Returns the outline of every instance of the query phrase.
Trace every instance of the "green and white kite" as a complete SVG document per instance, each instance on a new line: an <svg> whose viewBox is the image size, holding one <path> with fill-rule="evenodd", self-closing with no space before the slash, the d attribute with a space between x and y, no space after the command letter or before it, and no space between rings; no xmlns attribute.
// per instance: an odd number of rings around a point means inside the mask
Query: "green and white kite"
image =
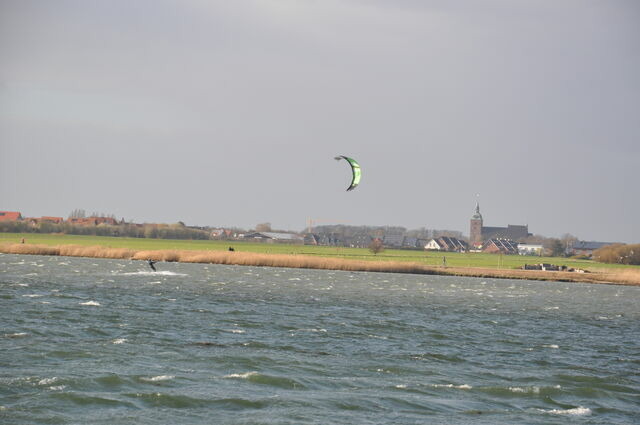
<svg viewBox="0 0 640 425"><path fill-rule="evenodd" d="M346 156L338 156L334 159L338 161L342 159L346 160L349 164L352 170L352 180L350 186L345 190L350 191L357 187L360 181L361 177L361 169L359 164L353 159Z"/></svg>

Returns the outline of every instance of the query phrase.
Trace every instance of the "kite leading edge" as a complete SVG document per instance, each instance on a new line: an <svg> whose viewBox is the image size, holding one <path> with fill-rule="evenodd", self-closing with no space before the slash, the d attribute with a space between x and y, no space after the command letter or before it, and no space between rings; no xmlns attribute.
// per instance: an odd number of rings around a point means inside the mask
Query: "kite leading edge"
<svg viewBox="0 0 640 425"><path fill-rule="evenodd" d="M357 161L353 159L346 156L341 155L334 158L338 161L342 159L348 162L352 170L352 180L349 187L345 190L350 191L357 187L360 181L361 177L361 168Z"/></svg>

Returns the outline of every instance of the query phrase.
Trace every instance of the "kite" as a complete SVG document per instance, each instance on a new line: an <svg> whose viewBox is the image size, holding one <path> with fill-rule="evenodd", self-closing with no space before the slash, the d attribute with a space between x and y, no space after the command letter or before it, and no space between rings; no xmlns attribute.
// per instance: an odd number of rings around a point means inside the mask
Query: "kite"
<svg viewBox="0 0 640 425"><path fill-rule="evenodd" d="M338 156L334 159L338 161L342 159L346 160L349 164L351 168L352 172L352 180L349 187L345 190L350 191L357 187L360 181L361 177L361 169L359 164L353 159L346 156Z"/></svg>

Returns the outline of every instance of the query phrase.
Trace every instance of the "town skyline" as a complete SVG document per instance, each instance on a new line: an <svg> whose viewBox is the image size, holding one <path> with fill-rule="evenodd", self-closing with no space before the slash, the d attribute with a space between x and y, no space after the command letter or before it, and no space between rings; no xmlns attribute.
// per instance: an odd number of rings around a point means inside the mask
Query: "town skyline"
<svg viewBox="0 0 640 425"><path fill-rule="evenodd" d="M392 2L351 0L297 1L154 0L95 2L4 1L0 6L0 194L2 208L32 215L67 215L70 209L82 207L140 221L247 227L266 221L281 229L304 229L307 219L376 226L434 227L467 231L478 192L486 226L528 225L531 232L558 237L567 232L585 239L640 242L636 215L640 205L635 183L640 156L640 96L640 3L632 1L548 0L457 2L399 0ZM345 193L351 175L340 155L357 159L362 173L359 187Z"/></svg>
<svg viewBox="0 0 640 425"><path fill-rule="evenodd" d="M482 240L482 235L487 239L496 237L516 240L529 237L551 239L574 238L578 240L633 244L639 242L632 240L616 240L591 238L569 232L553 235L537 232L530 233L528 224L499 223L503 226L484 226L484 220L481 214L478 221L479 203L476 199L476 207L473 214L469 218L466 229L456 228L446 228L435 225L426 225L413 227L395 223L391 224L375 224L351 223L324 221L309 222L309 217L303 227L294 228L280 227L272 221L265 221L248 225L204 223L196 223L178 219L172 221L160 222L127 218L114 213L99 212L95 211L88 213L83 209L76 208L64 215L25 215L19 210L12 211L20 215L21 220L36 220L43 219L48 222L57 223L77 221L77 217L88 218L106 218L113 219L113 222L105 222L105 224L127 223L156 224L168 225L180 223L193 228L226 229L241 229L247 231L256 230L266 226L275 231L303 234L307 232L309 228L318 228L334 226L380 228L403 229L407 232L414 232L423 230L435 234L450 234L454 233L466 239L471 243L477 243ZM1 214L9 211L0 211Z"/></svg>

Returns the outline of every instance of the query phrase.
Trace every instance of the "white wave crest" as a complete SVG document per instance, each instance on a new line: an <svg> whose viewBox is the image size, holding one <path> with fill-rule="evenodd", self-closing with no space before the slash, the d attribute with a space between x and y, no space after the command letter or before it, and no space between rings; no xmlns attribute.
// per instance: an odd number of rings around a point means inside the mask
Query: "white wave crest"
<svg viewBox="0 0 640 425"><path fill-rule="evenodd" d="M546 344L541 346L544 348L559 349L559 346L555 344Z"/></svg>
<svg viewBox="0 0 640 425"><path fill-rule="evenodd" d="M470 385L466 384L459 385L449 384L433 384L432 387L437 388L445 388L464 389L470 389L474 388Z"/></svg>
<svg viewBox="0 0 640 425"><path fill-rule="evenodd" d="M114 344L122 344L128 340L124 338L119 338L114 340L111 342Z"/></svg>
<svg viewBox="0 0 640 425"><path fill-rule="evenodd" d="M258 375L258 372L253 371L241 374L231 374L223 376L223 378L232 379L249 379L250 377Z"/></svg>
<svg viewBox="0 0 640 425"><path fill-rule="evenodd" d="M591 409L580 406L579 407L568 409L563 409L541 410L545 413L557 415L581 416L590 415L592 413Z"/></svg>
<svg viewBox="0 0 640 425"><path fill-rule="evenodd" d="M509 387L509 391L516 393L528 393L539 394L540 392L540 388L536 386L534 386L529 388L515 387Z"/></svg>
<svg viewBox="0 0 640 425"><path fill-rule="evenodd" d="M155 382L169 380L176 378L172 375L158 375L160 376L155 376L147 378L146 377L140 378L142 381L151 382Z"/></svg>
<svg viewBox="0 0 640 425"><path fill-rule="evenodd" d="M95 301L86 301L88 302L80 303L79 303L80 305L89 306L100 306L101 304L99 302Z"/></svg>
<svg viewBox="0 0 640 425"><path fill-rule="evenodd" d="M57 377L53 377L51 378L46 378L42 379L37 383L40 385L49 385L55 383L58 379Z"/></svg>
<svg viewBox="0 0 640 425"><path fill-rule="evenodd" d="M38 294L25 294L21 296L25 297L32 298L42 297L44 295Z"/></svg>
<svg viewBox="0 0 640 425"><path fill-rule="evenodd" d="M18 332L14 333L8 334L3 335L8 338L16 338L25 336L29 335L25 332Z"/></svg>

